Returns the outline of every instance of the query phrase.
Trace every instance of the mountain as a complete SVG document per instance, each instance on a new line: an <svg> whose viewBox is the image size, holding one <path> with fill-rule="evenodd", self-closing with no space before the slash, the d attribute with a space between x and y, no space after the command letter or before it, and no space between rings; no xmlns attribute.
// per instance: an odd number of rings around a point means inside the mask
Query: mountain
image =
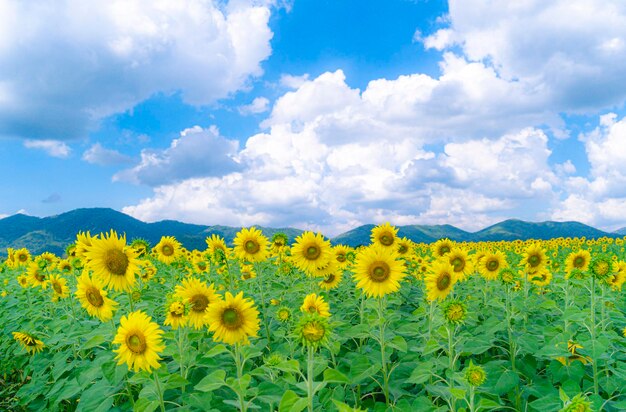
<svg viewBox="0 0 626 412"><path fill-rule="evenodd" d="M120 212L106 208L75 209L59 215L41 218L18 214L0 220L0 254L10 247L15 248L26 247L33 253L38 254L49 251L62 256L66 246L74 241L78 231L90 231L91 235L114 230L120 233L125 233L129 241L135 238L143 238L154 246L162 236L174 236L188 249L202 249L206 247L205 239L213 234L224 237L230 245L236 234L241 228L218 225L208 226L169 220L151 223L146 223ZM398 227L398 235L419 242L430 243L445 237L458 241L488 241L525 239L547 239L559 237L577 237L596 238L605 236L612 237L620 237L626 235L626 227L613 233L608 233L577 222L529 222L511 219L496 224L476 232L467 232L450 225L407 225ZM360 226L331 239L332 243L353 246L366 245L370 243L370 234L374 225L369 224ZM291 228L266 228L257 226L269 239L275 232L284 232L292 242L303 230Z"/></svg>
<svg viewBox="0 0 626 412"><path fill-rule="evenodd" d="M75 241L78 231L88 231L93 235L114 230L121 234L125 233L129 241L135 238L143 238L153 245L159 242L161 236L175 236L187 249L206 249L205 239L212 234L217 234L224 237L231 244L236 234L241 228L237 227L196 225L170 220L151 223L146 223L120 212L107 208L84 208L49 217L41 218L18 214L0 220L0 253L5 252L7 247L17 248L26 247L33 253L38 254L48 251L62 256L66 246ZM266 236L271 237L274 233L282 231L292 240L301 234L301 230L290 228L268 228L258 227Z"/></svg>

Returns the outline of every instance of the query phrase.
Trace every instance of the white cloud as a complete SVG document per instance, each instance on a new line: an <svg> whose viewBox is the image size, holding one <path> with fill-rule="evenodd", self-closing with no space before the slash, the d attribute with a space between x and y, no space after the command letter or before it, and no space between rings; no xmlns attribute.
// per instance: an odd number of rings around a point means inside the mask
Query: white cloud
<svg viewBox="0 0 626 412"><path fill-rule="evenodd" d="M82 158L85 161L92 164L105 165L103 166L127 163L131 160L129 156L123 154L116 150L104 148L100 143L95 143L83 153Z"/></svg>
<svg viewBox="0 0 626 412"><path fill-rule="evenodd" d="M626 38L626 3L620 0L597 1L593 0L560 0L548 2L537 0L530 0L519 2L472 0L450 0L449 5L450 27L439 30L424 39L426 47L444 50L459 44L470 61L488 61L503 78L528 84L533 90L549 98L549 106L543 106L556 111L568 111L587 112L623 103L626 98L626 84L621 80L626 67L626 50L623 45Z"/></svg>
<svg viewBox="0 0 626 412"><path fill-rule="evenodd" d="M270 103L268 99L264 97L256 97L250 104L241 106L239 108L239 112L244 115L253 114L258 114L263 113L269 110L269 103Z"/></svg>
<svg viewBox="0 0 626 412"><path fill-rule="evenodd" d="M268 25L270 13L268 5L257 2L237 2L224 7L221 1L185 0L125 0L91 3L73 0L68 2L42 1L35 4L7 0L0 2L0 135L63 140L85 136L103 117L127 110L158 92L168 94L180 91L184 102L196 105L208 104L246 86L250 77L262 75L260 63L270 55L272 33Z"/></svg>
<svg viewBox="0 0 626 412"><path fill-rule="evenodd" d="M113 181L126 181L153 186L157 186L199 176L221 176L237 170L241 167L235 158L239 142L226 139L219 134L219 130L214 126L204 129L198 126L182 130L179 138L173 140L169 148L162 150L142 150L140 163L134 167L118 173L113 177Z"/></svg>
<svg viewBox="0 0 626 412"><path fill-rule="evenodd" d="M299 88L304 82L308 81L309 77L309 74L304 74L300 76L291 75L287 74L283 74L280 78L279 83L283 86L288 88L295 89Z"/></svg>
<svg viewBox="0 0 626 412"><path fill-rule="evenodd" d="M71 149L66 143L60 141L54 140L32 140L28 139L23 142L25 148L42 150L50 156L60 158L66 158L70 155Z"/></svg>

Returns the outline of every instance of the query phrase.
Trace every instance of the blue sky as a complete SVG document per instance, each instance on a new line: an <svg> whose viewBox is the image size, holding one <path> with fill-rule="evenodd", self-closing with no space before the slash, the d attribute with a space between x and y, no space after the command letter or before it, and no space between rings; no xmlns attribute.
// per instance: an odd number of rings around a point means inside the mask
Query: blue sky
<svg viewBox="0 0 626 412"><path fill-rule="evenodd" d="M3 176L0 216L21 212L44 217L81 207L111 207L147 221L171 219L204 224L287 226L319 230L332 235L364 223L451 224L473 231L507 218L531 220L578 220L610 231L626 225L626 109L626 84L621 80L626 69L626 6L619 1L509 2L416 0L361 1L261 0L151 2L146 0L104 2L88 9L79 2L41 2L35 7L8 0L0 1L0 167Z"/></svg>

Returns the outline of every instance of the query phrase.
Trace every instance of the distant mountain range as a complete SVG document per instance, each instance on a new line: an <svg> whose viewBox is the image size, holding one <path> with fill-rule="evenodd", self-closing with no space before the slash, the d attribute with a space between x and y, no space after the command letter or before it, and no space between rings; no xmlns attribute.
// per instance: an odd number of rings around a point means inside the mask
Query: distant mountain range
<svg viewBox="0 0 626 412"><path fill-rule="evenodd" d="M18 214L0 220L0 253L6 254L6 247L20 248L25 246L33 253L37 254L49 251L62 256L66 246L74 241L78 231L90 231L92 235L113 230L126 234L129 241L135 238L142 238L155 245L162 236L175 236L187 249L202 249L206 247L205 238L213 234L223 236L230 244L241 227L195 225L169 220L152 223L146 223L112 209L104 208L89 208L75 210L55 216L41 218ZM535 223L518 220L506 220L476 232L467 232L450 225L415 225L399 226L398 235L419 242L429 243L445 237L458 241L488 241L524 239L547 239L559 237L577 237L596 238L605 236L618 237L626 235L626 227L611 234L577 222L547 222ZM333 244L342 244L353 246L369 244L371 229L375 226L370 224L361 226L337 236L331 240ZM292 242L303 230L291 228L270 228L258 227L268 238L277 232L284 232Z"/></svg>

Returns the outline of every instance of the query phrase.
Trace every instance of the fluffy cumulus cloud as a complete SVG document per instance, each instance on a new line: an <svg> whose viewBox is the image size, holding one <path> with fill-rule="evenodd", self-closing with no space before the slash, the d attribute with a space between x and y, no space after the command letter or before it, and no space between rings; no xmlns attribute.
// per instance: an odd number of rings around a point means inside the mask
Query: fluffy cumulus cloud
<svg viewBox="0 0 626 412"><path fill-rule="evenodd" d="M581 112L601 109L608 106L624 103L626 96L626 85L622 80L626 64L626 3L620 0L560 0L548 2L537 0L530 0L518 2L473 0L449 0L449 25L423 39L424 46L442 51L459 45L470 61L488 61L503 78L523 84L550 99L546 109Z"/></svg>
<svg viewBox="0 0 626 412"><path fill-rule="evenodd" d="M153 186L158 186L200 176L221 176L237 170L241 167L236 158L238 142L221 137L218 130L214 125L206 129L196 126L182 131L179 138L173 140L170 146L164 150L154 150L146 149L142 150L140 163L131 168L117 173L113 179L119 181L126 181Z"/></svg>
<svg viewBox="0 0 626 412"><path fill-rule="evenodd" d="M157 220L166 216L186 220L237 225L295 226L321 230L332 235L366 222L390 220L397 224L424 223L457 223L468 229L478 229L499 219L524 214L528 216L555 200L553 190L558 178L548 164L548 138L542 130L534 128L516 128L514 124L486 126L492 133L507 131L490 138L472 136L481 132L450 135L441 150L427 149L427 144L442 141L438 129L443 126L460 131L460 123L469 128L470 120L435 118L440 127L422 123L430 104L438 103L441 94L433 91L447 81L443 78L435 79L423 75L405 76L395 80L372 81L363 92L349 87L342 72L337 70L306 81L277 100L265 123L268 130L250 137L238 153L229 150L226 157L236 159L240 168L231 172L221 167L222 175L199 174L174 184L152 181L156 189L152 197L123 210L144 220ZM177 167L170 167L165 174L151 154L143 154L141 164L123 173L126 178L152 172L156 176L170 175L189 162L189 154L196 151L184 151ZM468 103L461 111L474 110ZM174 150L179 144L177 140L167 152ZM226 147L222 140L216 147Z"/></svg>
<svg viewBox="0 0 626 412"><path fill-rule="evenodd" d="M195 105L208 104L246 86L248 78L262 74L260 63L271 54L270 40L273 34L268 26L270 12L268 2L240 1L229 2L196 0L168 0L155 2L150 0L118 0L94 3L72 0L64 2L42 1L33 4L10 0L0 0L0 135L36 139L65 140L84 136L103 117L124 111L155 94L180 92L184 101Z"/></svg>

